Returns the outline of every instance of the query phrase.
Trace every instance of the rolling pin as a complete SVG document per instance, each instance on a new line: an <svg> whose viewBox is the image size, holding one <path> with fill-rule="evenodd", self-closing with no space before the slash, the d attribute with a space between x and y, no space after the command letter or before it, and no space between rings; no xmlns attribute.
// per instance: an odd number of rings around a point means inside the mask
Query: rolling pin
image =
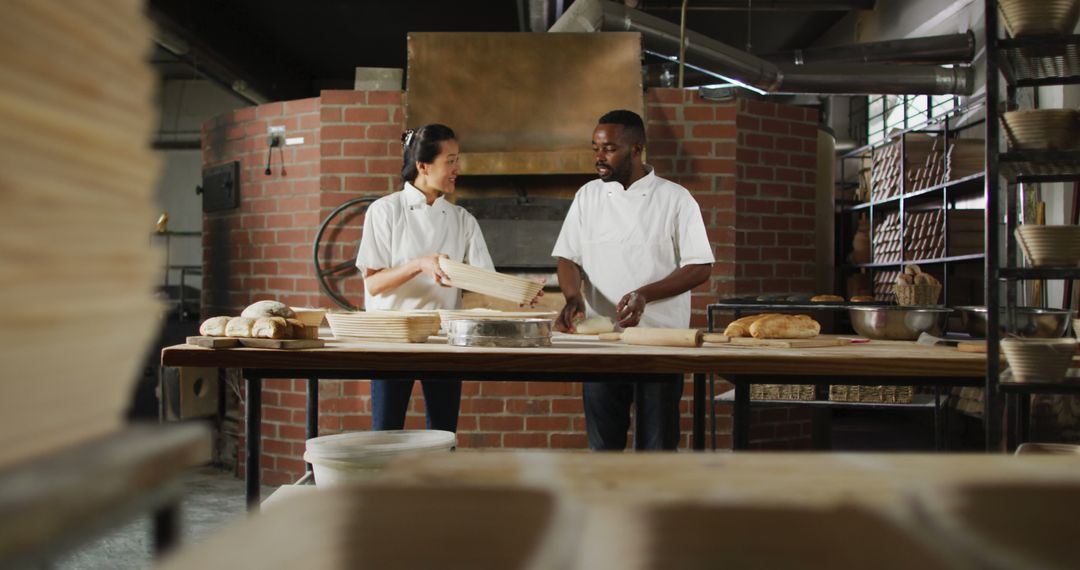
<svg viewBox="0 0 1080 570"><path fill-rule="evenodd" d="M599 335L599 340L620 340L627 344L655 346L688 347L698 347L702 345L703 339L703 333L696 329L677 329L630 327L621 333L606 333Z"/></svg>

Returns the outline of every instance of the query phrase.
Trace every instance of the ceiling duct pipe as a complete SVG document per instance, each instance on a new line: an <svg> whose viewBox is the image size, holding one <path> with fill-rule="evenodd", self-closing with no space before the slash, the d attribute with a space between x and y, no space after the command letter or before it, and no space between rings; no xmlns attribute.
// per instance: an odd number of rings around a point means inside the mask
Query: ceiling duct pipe
<svg viewBox="0 0 1080 570"><path fill-rule="evenodd" d="M975 40L973 32L969 31L967 33L854 44L778 52L761 56L766 60L779 64L805 65L820 64L851 63L871 64L876 63L933 64L969 63L973 60L975 53Z"/></svg>
<svg viewBox="0 0 1080 570"><path fill-rule="evenodd" d="M875 0L753 0L751 7L755 11L833 11L872 10L875 6ZM695 0L688 10L703 11L747 11L748 5L747 0ZM665 0L648 2L648 8L655 11L668 10L681 10L681 0Z"/></svg>
<svg viewBox="0 0 1080 570"><path fill-rule="evenodd" d="M784 69L773 63L688 29L686 35L685 61L687 66L715 75L719 82L726 80L749 87L763 93L899 94L970 95L973 89L974 77L971 68L948 69L930 66L876 66L851 64L820 69L801 66ZM670 60L679 52L679 29L678 25L620 4L605 0L577 0L548 32L632 31L641 32L646 49Z"/></svg>

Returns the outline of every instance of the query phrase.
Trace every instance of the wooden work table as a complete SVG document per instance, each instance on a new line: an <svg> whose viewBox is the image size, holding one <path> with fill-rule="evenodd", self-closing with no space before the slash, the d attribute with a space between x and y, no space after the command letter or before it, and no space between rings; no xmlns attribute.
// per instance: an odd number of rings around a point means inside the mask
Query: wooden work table
<svg viewBox="0 0 1080 570"><path fill-rule="evenodd" d="M958 352L952 348L918 345L912 342L881 341L832 347L793 349L732 346L720 344L695 348L635 346L588 337L557 334L552 347L521 349L448 346L441 337L432 337L428 343L389 343L329 340L325 348L301 350L235 349L212 349L183 345L163 349L162 366L242 368L249 397L247 428L248 495L251 506L257 504L261 413L261 380L269 378L308 378L307 424L309 438L317 435L318 379L422 378L450 378L487 381L562 381L633 382L666 381L676 374L694 374L693 437L695 449L705 449L706 376L714 373L735 384L734 439L737 448L745 448L748 441L750 383L828 383L832 378L843 377L845 384L908 384L934 386L981 386L985 373L985 355Z"/></svg>

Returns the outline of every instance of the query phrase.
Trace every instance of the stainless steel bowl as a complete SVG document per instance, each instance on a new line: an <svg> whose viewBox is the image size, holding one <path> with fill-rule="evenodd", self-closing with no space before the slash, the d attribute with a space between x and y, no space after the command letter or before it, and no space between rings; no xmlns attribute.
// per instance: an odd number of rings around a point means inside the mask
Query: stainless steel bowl
<svg viewBox="0 0 1080 570"><path fill-rule="evenodd" d="M889 306L849 307L849 314L853 327L858 334L867 338L879 340L916 340L923 331L936 336L943 334L947 320L953 310L946 307L923 307Z"/></svg>
<svg viewBox="0 0 1080 570"><path fill-rule="evenodd" d="M536 347L551 346L551 335L554 321L547 319L507 319L497 320L475 319L454 319L447 324L447 338L448 344L456 346L513 347Z"/></svg>
<svg viewBox="0 0 1080 570"><path fill-rule="evenodd" d="M1072 311L1065 309L1047 309L1031 307L1016 307L1011 314L1002 306L999 315L999 327L1003 337L1008 331L1010 322L1015 323L1016 336L1028 338L1058 338L1064 336L1072 316ZM973 337L986 338L986 324L988 312L985 306L963 306L955 308L960 312L962 328Z"/></svg>

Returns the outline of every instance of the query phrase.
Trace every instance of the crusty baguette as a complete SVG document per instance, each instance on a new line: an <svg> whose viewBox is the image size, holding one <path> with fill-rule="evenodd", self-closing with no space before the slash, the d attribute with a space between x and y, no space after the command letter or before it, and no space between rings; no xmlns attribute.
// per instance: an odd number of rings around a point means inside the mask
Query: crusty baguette
<svg viewBox="0 0 1080 570"><path fill-rule="evenodd" d="M243 337L248 338L252 336L252 327L256 319L245 317L237 317L229 320L226 327L226 336L233 337Z"/></svg>
<svg viewBox="0 0 1080 570"><path fill-rule="evenodd" d="M259 338L281 339L288 337L289 327L285 319L281 317L263 317L255 320L252 326L252 337Z"/></svg>
<svg viewBox="0 0 1080 570"><path fill-rule="evenodd" d="M211 317L202 323L199 330L200 334L204 336L212 336L221 337L226 336L226 330L227 324L231 319L231 317L225 316L219 316L215 317Z"/></svg>
<svg viewBox="0 0 1080 570"><path fill-rule="evenodd" d="M723 334L729 337L751 337L749 327L756 321L768 316L777 315L774 313L763 313L744 317L734 321L727 326Z"/></svg>
<svg viewBox="0 0 1080 570"><path fill-rule="evenodd" d="M820 332L820 324L807 315L772 315L755 321L750 327L750 335L757 339L799 339L816 337Z"/></svg>

